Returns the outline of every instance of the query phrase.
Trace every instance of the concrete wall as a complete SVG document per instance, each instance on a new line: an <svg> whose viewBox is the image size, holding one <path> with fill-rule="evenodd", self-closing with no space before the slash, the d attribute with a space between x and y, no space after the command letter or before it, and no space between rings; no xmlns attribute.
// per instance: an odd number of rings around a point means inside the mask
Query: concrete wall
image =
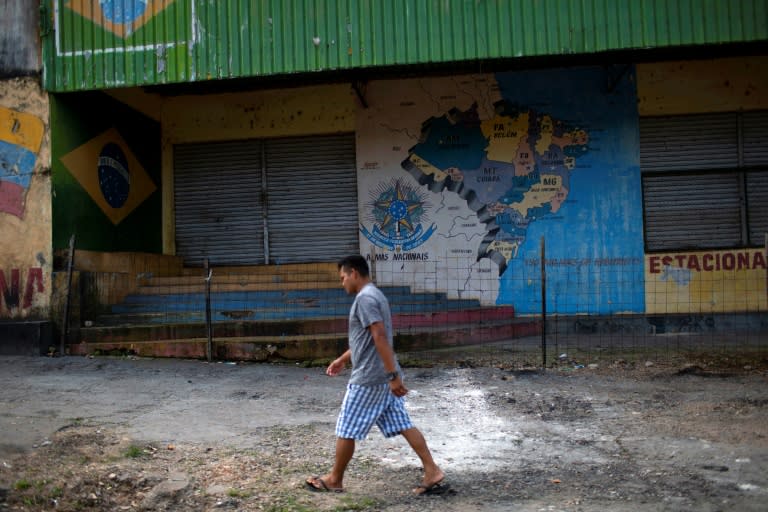
<svg viewBox="0 0 768 512"><path fill-rule="evenodd" d="M637 131L638 116L768 109L768 57L740 58L643 64L628 68L623 66L368 82L364 90L366 109L348 84L343 84L225 94L160 98L130 90L113 92L112 96L160 121L162 136L162 252L174 254L172 144L355 131L357 136L360 233L361 252L373 257L379 281L410 284L419 289L444 291L454 296L478 298L485 303L513 304L521 313L538 311L538 256L541 237L546 240L552 290L550 311L566 313L662 312L711 311L704 303L733 304L743 282L751 282L744 309L764 309L765 267L755 260L739 279L722 278L726 290L714 287L706 298L697 287L653 271L655 255L644 255ZM481 141L475 137L491 137L492 144L473 161L457 153ZM531 165L555 167L539 177L541 183L522 186ZM692 258L676 253L667 255L672 266ZM406 208L397 212L381 206L398 202ZM692 284L705 269L690 267ZM487 163L506 159L510 165L504 169ZM504 197L514 183L520 193L515 197ZM537 136L526 140L515 134L527 131ZM468 128L469 140L456 127Z"/></svg>
<svg viewBox="0 0 768 512"><path fill-rule="evenodd" d="M645 270L646 306L649 313L693 313L747 311L766 311L768 307L768 296L766 288L766 248L737 248L736 250L687 252L645 255ZM637 66L639 111L641 116L694 114L698 113L743 111L768 109L768 56L641 64Z"/></svg>
<svg viewBox="0 0 768 512"><path fill-rule="evenodd" d="M52 263L51 232L51 178L50 171L49 106L47 96L34 78L17 78L0 81L0 241L0 319L44 320L49 318Z"/></svg>

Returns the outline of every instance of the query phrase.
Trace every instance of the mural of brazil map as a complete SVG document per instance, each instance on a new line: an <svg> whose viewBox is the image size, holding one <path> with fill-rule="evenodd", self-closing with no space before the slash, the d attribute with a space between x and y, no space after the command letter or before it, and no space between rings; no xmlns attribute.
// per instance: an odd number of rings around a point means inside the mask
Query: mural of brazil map
<svg viewBox="0 0 768 512"><path fill-rule="evenodd" d="M466 111L452 110L444 117L434 118L423 126L422 142L413 148L403 166L421 183L435 192L447 189L460 195L486 226L487 232L478 250L479 257L489 257L498 265L500 275L506 270L508 261L516 257L521 243L525 241L529 224L537 219L558 211L569 194L571 175L578 157L588 151L589 135L585 130L569 126L545 113L540 113L531 109L521 110L503 101L496 104L496 116L491 119L479 119L476 104Z"/></svg>
<svg viewBox="0 0 768 512"><path fill-rule="evenodd" d="M549 310L560 313L638 311L644 309L642 223L637 104L633 69L625 66L496 73L489 82L491 94L476 91L473 102L449 105L442 101L448 94L430 96L443 109L420 121L420 134L400 164L418 183L434 194L457 194L477 216L482 231L469 242L478 261L488 258L499 268L498 304L513 304L520 314L540 310L539 263L541 238L546 240L547 277ZM456 86L460 93L469 94L467 83ZM438 233L450 240L444 229Z"/></svg>

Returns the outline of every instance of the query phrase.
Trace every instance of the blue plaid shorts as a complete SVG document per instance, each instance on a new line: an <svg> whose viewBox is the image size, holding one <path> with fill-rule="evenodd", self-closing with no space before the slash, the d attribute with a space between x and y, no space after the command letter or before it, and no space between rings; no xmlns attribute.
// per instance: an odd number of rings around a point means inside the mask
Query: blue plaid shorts
<svg viewBox="0 0 768 512"><path fill-rule="evenodd" d="M349 384L342 404L335 431L337 437L344 439L364 440L373 426L378 426L384 437L393 437L408 429L414 427L405 408L405 398L393 395L388 384L372 386L365 386Z"/></svg>

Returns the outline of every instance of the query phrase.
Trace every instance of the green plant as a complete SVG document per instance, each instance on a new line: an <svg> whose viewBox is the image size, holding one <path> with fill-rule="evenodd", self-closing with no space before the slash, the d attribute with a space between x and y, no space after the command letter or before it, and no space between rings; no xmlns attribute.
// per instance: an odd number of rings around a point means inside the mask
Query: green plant
<svg viewBox="0 0 768 512"><path fill-rule="evenodd" d="M234 498L246 498L250 497L250 493L247 491L242 490L233 488L230 488L227 492L227 496Z"/></svg>
<svg viewBox="0 0 768 512"><path fill-rule="evenodd" d="M335 512L359 511L370 510L374 510L378 502L372 498L368 497L355 498L348 496L341 497L342 505L337 506L332 510Z"/></svg>
<svg viewBox="0 0 768 512"><path fill-rule="evenodd" d="M137 458L141 457L144 453L144 452L141 448L134 445L132 445L128 447L124 453L125 458Z"/></svg>
<svg viewBox="0 0 768 512"><path fill-rule="evenodd" d="M26 490L32 487L32 484L28 481L25 479L23 479L16 482L15 486L14 486L16 490Z"/></svg>

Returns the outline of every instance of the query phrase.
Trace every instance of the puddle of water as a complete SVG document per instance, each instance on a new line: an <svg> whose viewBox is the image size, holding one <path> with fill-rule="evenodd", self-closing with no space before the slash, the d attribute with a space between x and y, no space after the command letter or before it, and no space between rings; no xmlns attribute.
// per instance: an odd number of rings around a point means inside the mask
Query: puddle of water
<svg viewBox="0 0 768 512"><path fill-rule="evenodd" d="M592 427L554 421L544 422L538 417L505 410L489 403L489 397L495 394L498 402L499 387L485 386L472 381L470 375L458 370L441 387L424 390L414 389L409 393L408 408L414 422L424 435L436 460L443 468L460 471L493 471L501 469L515 470L524 464L539 461L544 464L557 458L561 463L578 462L594 463L604 459L603 453L596 453L595 443L612 447L612 442ZM419 465L419 461L408 445L400 438L385 440L375 428L368 439L359 445L358 452L392 466ZM535 397L541 395L530 393Z"/></svg>

